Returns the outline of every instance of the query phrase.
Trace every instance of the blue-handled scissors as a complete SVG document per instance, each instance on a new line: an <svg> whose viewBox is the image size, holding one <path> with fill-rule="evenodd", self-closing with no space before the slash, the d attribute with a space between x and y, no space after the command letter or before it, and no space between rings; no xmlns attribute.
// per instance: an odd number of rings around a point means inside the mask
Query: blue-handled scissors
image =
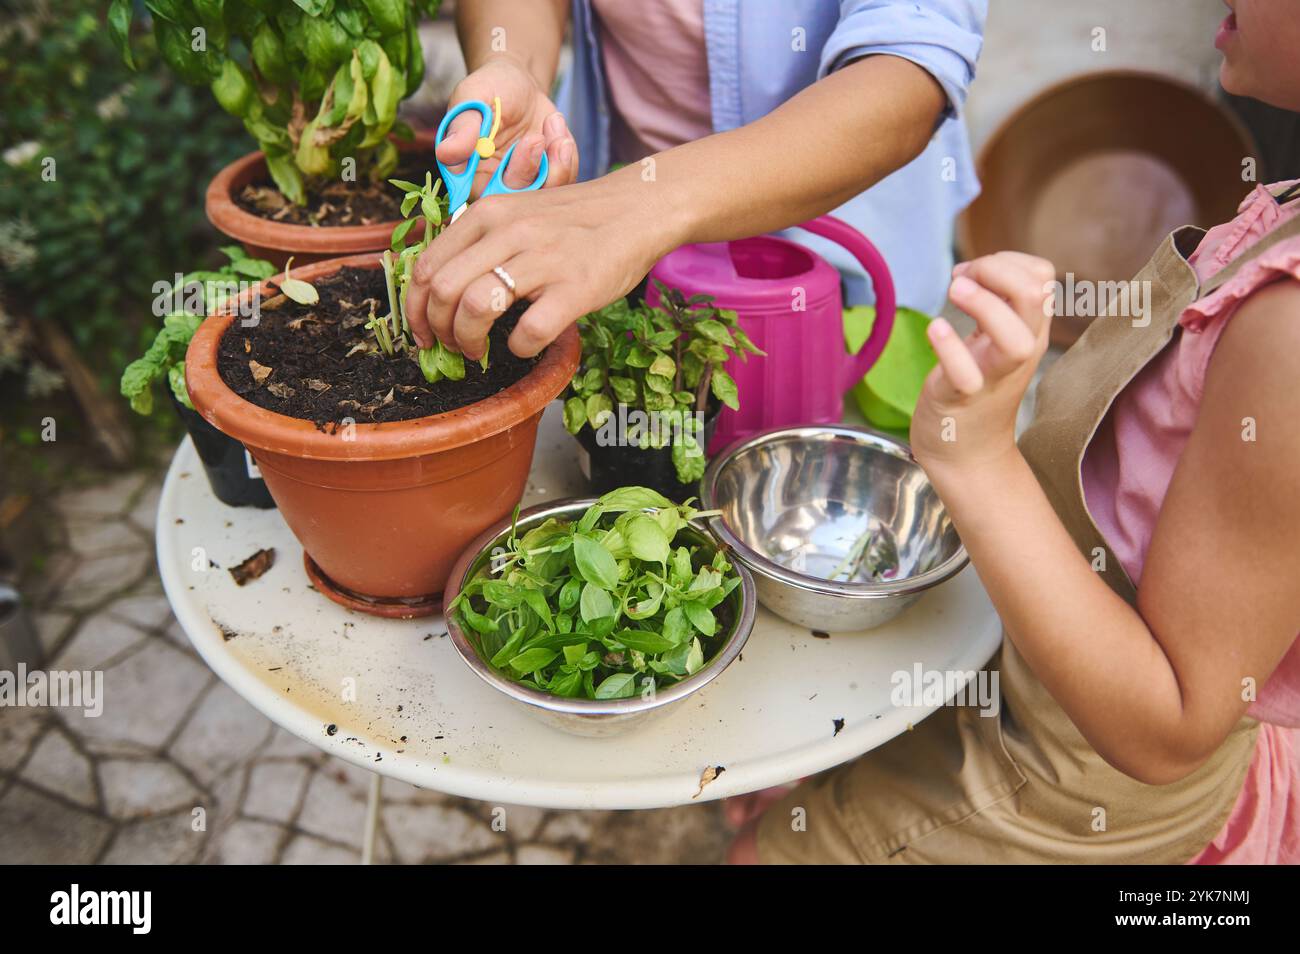
<svg viewBox="0 0 1300 954"><path fill-rule="evenodd" d="M499 98L494 101L495 110L484 102L471 100L460 103L446 114L439 125L435 143L441 143L445 137L450 123L463 112L476 111L482 115L480 137L462 173L454 173L439 159L437 164L448 191L451 216L450 221L454 222L466 209L480 159L492 158L496 151L495 138L500 126L501 107ZM532 184L521 189L512 189L504 183L503 177L518 143L513 143L505 153L482 195L507 194L537 190L546 182L549 169L548 158L544 152L541 157L538 175Z"/></svg>

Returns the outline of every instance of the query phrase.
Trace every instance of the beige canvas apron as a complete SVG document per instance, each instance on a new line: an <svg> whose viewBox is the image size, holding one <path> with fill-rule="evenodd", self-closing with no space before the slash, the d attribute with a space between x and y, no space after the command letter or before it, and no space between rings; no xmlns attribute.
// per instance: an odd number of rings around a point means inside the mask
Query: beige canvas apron
<svg viewBox="0 0 1300 954"><path fill-rule="evenodd" d="M759 827L759 859L768 863L1180 863L1194 857L1220 832L1238 797L1254 751L1258 723L1244 717L1213 756L1190 776L1170 785L1148 786L1115 770L1101 759L1034 675L1008 639L990 666L999 669L1003 703L994 717L970 707L948 706L906 733L860 759L806 781L766 813ZM1035 420L1020 440L1021 449L1066 528L1089 563L1103 550L1106 582L1132 605L1137 592L1087 511L1080 474L1084 453L1118 393L1179 333L1178 319L1189 303L1214 290L1270 245L1300 232L1300 217L1258 242L1202 288L1186 259L1205 233L1188 227L1171 234L1135 280L1150 283L1149 324L1138 328L1130 318L1100 317L1039 384Z"/></svg>

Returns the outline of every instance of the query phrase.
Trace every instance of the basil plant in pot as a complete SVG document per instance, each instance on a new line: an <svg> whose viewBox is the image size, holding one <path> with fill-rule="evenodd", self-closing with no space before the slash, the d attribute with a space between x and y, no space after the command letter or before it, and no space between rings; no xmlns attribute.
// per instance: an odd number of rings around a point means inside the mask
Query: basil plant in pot
<svg viewBox="0 0 1300 954"><path fill-rule="evenodd" d="M170 286L163 282L156 289L155 312L162 315L162 326L144 355L126 366L119 387L136 412L146 416L154 412L156 383L162 382L168 399L191 437L215 496L228 506L274 507L274 503L244 446L211 426L195 410L186 388L184 358L188 346L205 317L227 309L238 298L244 286L269 278L276 272L271 263L249 257L238 245L221 249L230 261L216 269L189 272Z"/></svg>
<svg viewBox="0 0 1300 954"><path fill-rule="evenodd" d="M419 89L425 69L417 28L421 14L435 16L442 0L145 0L162 59L185 81L209 86L220 106L240 119L260 148L224 168L209 185L206 201L207 216L220 231L244 244L249 253L281 266L292 253L302 264L338 255L383 250L399 215L400 195L385 184L388 177L420 178L433 163L433 133L416 134L396 118L399 102ZM130 40L135 0L111 0L107 25L129 64L133 60Z"/></svg>
<svg viewBox="0 0 1300 954"><path fill-rule="evenodd" d="M705 451L722 407L739 408L737 386L723 366L733 357L764 354L739 327L735 312L712 307L710 295L688 297L655 281L662 299L659 308L620 299L578 321L582 346L582 364L573 381L564 408L565 425L585 450L584 470L594 493L600 495L625 485L643 485L679 502L694 496L707 463Z"/></svg>
<svg viewBox="0 0 1300 954"><path fill-rule="evenodd" d="M523 359L511 353L505 343L529 301L516 302L492 327L486 359L473 364L442 348L418 349L411 342L403 304L413 262L446 223L445 204L431 175L422 184L400 181L406 211L420 213L394 231L391 250L315 263L297 269L260 308L260 320L251 326L224 314L201 324L186 356L186 387L196 409L210 424L249 448L285 521L303 545L307 573L317 591L350 608L380 616L408 618L437 613L451 566L470 542L513 510L523 495L542 410L566 388L580 361L577 329L569 328L538 357Z"/></svg>

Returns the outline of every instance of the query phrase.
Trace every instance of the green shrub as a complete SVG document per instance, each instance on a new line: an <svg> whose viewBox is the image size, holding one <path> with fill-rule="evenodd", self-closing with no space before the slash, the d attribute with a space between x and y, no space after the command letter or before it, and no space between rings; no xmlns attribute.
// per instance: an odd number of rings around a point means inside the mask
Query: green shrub
<svg viewBox="0 0 1300 954"><path fill-rule="evenodd" d="M398 103L418 89L424 74L424 61L416 26L421 12L435 17L442 0L143 0L152 15L152 34L165 61L184 81L209 86L222 107L239 118L266 155L269 171L286 198L300 205L306 201L305 181L351 172L381 181L395 170L399 153L388 135L396 128ZM128 62L134 58L130 36L135 0L111 0L108 25ZM350 158L356 166L349 171L343 164Z"/></svg>
<svg viewBox="0 0 1300 954"><path fill-rule="evenodd" d="M216 234L206 225L202 203L205 185L221 166L248 149L239 124L218 109L206 92L178 83L161 64L151 39L136 45L137 71L128 70L104 26L102 8L90 12L80 0L16 0L0 25L0 108L5 130L0 167L0 274L0 293L9 311L32 318L38 331L43 323L59 323L70 335L88 364L106 380L115 380L127 362L142 350L157 327L150 309L154 284L215 259Z"/></svg>

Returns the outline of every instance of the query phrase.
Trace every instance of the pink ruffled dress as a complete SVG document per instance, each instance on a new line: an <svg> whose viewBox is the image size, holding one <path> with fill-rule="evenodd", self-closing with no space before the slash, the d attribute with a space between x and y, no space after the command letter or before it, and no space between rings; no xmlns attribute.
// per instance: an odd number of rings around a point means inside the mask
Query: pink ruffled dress
<svg viewBox="0 0 1300 954"><path fill-rule="evenodd" d="M1217 290L1189 306L1178 320L1182 330L1173 344L1142 370L1117 398L1084 457L1082 475L1085 499L1099 527L1134 583L1138 583L1159 512L1177 464L1196 421L1209 364L1219 338L1241 302L1264 285L1288 278L1300 280L1300 237L1278 243ZM1300 639L1296 640L1247 712L1262 723L1253 761L1235 807L1222 832L1190 863L1205 864L1300 864ZM1300 200L1280 205L1274 196L1295 183L1280 183L1271 190L1260 185L1242 204L1236 219L1209 231L1189 260L1201 282L1206 281L1270 231L1300 213Z"/></svg>

